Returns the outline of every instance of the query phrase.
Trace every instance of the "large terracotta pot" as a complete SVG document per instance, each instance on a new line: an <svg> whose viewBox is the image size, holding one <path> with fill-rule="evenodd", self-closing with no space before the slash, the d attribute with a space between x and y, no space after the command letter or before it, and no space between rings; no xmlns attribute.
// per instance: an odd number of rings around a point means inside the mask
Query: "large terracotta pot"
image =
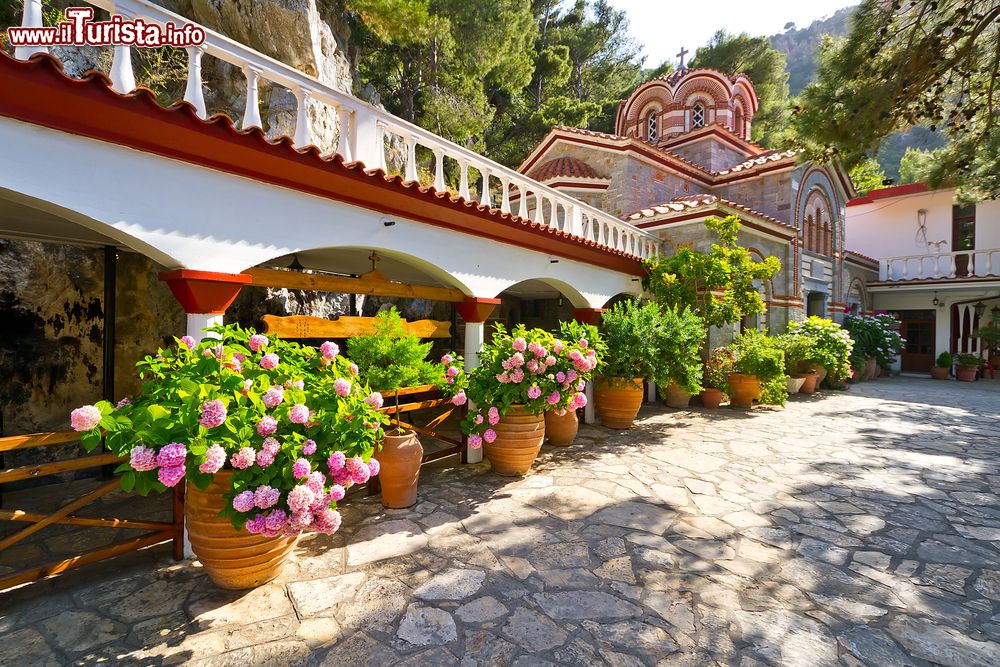
<svg viewBox="0 0 1000 667"><path fill-rule="evenodd" d="M551 410L544 413L545 435L550 445L558 446L568 446L572 444L578 432L579 424L577 414L575 410L568 410L562 415L558 415Z"/></svg>
<svg viewBox="0 0 1000 667"><path fill-rule="evenodd" d="M788 394L795 394L799 392L806 380L806 378L801 376L794 376L788 378L786 381L786 390Z"/></svg>
<svg viewBox="0 0 1000 667"><path fill-rule="evenodd" d="M829 373L826 367L818 365L814 367L813 371L818 374L815 389L818 390Z"/></svg>
<svg viewBox="0 0 1000 667"><path fill-rule="evenodd" d="M956 366L956 376L959 381L968 382L975 381L978 374L978 367L974 366L970 367Z"/></svg>
<svg viewBox="0 0 1000 667"><path fill-rule="evenodd" d="M864 371L866 380L873 380L876 376L878 368L876 359L873 357L867 357Z"/></svg>
<svg viewBox="0 0 1000 667"><path fill-rule="evenodd" d="M668 407L679 409L685 409L689 407L692 395L682 388L676 382L672 382L664 391L664 399Z"/></svg>
<svg viewBox="0 0 1000 667"><path fill-rule="evenodd" d="M382 447L374 456L380 463L379 481L381 488L381 500L384 507L395 509L409 508L417 502L418 479L424 451L414 431L402 430L393 434L387 433L383 436Z"/></svg>
<svg viewBox="0 0 1000 667"><path fill-rule="evenodd" d="M989 360L990 366L995 370L1000 370L1000 354L992 354Z"/></svg>
<svg viewBox="0 0 1000 667"><path fill-rule="evenodd" d="M805 380L800 388L800 393L811 394L815 392L819 381L819 374L815 372L797 374L796 377L800 377Z"/></svg>
<svg viewBox="0 0 1000 667"><path fill-rule="evenodd" d="M930 371L932 378L938 380L947 380L949 376L950 369L946 367L939 367L935 366Z"/></svg>
<svg viewBox="0 0 1000 667"><path fill-rule="evenodd" d="M185 521L192 550L204 567L211 581L221 588L238 590L254 588L274 579L279 575L298 536L271 538L236 530L228 518L220 518L218 514L225 504L224 495L232 489L232 471L220 471L214 475L210 485L204 492L191 483L186 486Z"/></svg>
<svg viewBox="0 0 1000 667"><path fill-rule="evenodd" d="M508 476L527 474L540 449L545 436L545 421L541 414L535 415L521 406L511 406L499 423L493 427L497 435L493 443L484 442L484 455L489 460L494 471L498 474Z"/></svg>
<svg viewBox="0 0 1000 667"><path fill-rule="evenodd" d="M602 379L595 385L595 395L597 403L597 411L604 426L614 429L627 429L631 427L642 405L644 391L642 379L636 378L632 380L614 380L611 385Z"/></svg>
<svg viewBox="0 0 1000 667"><path fill-rule="evenodd" d="M717 409L720 405L725 396L725 395L720 389L714 388L705 388L700 395L703 406L708 409Z"/></svg>
<svg viewBox="0 0 1000 667"><path fill-rule="evenodd" d="M752 407L753 401L759 398L762 390L760 381L756 376L731 373L728 377L730 389L730 407L736 407L747 408Z"/></svg>

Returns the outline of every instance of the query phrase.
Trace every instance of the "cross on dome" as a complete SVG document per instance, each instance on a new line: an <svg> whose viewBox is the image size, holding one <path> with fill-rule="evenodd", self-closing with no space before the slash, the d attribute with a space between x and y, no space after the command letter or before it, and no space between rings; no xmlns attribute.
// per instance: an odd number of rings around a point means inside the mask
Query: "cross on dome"
<svg viewBox="0 0 1000 667"><path fill-rule="evenodd" d="M679 69L684 69L685 65L684 58L690 52L682 46L679 53L675 55L679 58Z"/></svg>

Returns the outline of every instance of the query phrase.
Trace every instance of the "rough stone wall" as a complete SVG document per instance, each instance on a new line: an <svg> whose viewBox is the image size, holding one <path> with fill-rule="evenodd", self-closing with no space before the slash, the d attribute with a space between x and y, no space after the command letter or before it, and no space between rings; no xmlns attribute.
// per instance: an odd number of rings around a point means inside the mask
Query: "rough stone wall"
<svg viewBox="0 0 1000 667"><path fill-rule="evenodd" d="M745 159L744 155L733 149L729 148L712 138L707 138L701 141L669 150L673 153L710 171L717 172L728 168L741 162Z"/></svg>
<svg viewBox="0 0 1000 667"><path fill-rule="evenodd" d="M759 177L740 181L715 188L712 192L722 198L730 200L792 225L792 172L786 171L775 174L765 174Z"/></svg>

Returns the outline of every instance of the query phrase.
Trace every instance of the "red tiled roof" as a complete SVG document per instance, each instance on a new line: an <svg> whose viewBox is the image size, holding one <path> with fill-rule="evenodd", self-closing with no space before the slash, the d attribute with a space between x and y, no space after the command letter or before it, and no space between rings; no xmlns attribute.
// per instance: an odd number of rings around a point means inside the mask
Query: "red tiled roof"
<svg viewBox="0 0 1000 667"><path fill-rule="evenodd" d="M779 151L773 150L754 157L747 160L726 170L716 172L716 175L724 175L748 170L770 162L776 162L790 158L794 159L801 150L795 149L784 151Z"/></svg>
<svg viewBox="0 0 1000 667"><path fill-rule="evenodd" d="M532 170L527 176L541 182L560 177L595 179L605 179L606 177L600 175L588 164L582 160L572 157L560 157L546 162Z"/></svg>
<svg viewBox="0 0 1000 667"><path fill-rule="evenodd" d="M626 252L468 200L374 169L366 169L362 162L345 162L341 155L323 156L315 145L298 150L288 136L268 139L260 128L238 129L232 119L220 113L202 120L192 105L183 101L167 107L160 106L153 91L140 87L125 96L113 90L111 80L102 73L90 71L80 78L66 76L58 59L46 54L37 54L28 61L18 61L0 50L0 115L116 144L356 205L403 215L422 222L532 248L631 273L641 274L640 258Z"/></svg>
<svg viewBox="0 0 1000 667"><path fill-rule="evenodd" d="M851 255L874 264L878 265L879 261L876 259L856 251L851 250L847 250L845 252L847 255Z"/></svg>
<svg viewBox="0 0 1000 667"><path fill-rule="evenodd" d="M694 210L705 207L712 207L721 205L744 212L760 219L791 229L796 229L791 225L755 210L732 201L710 194L699 193L677 197L667 202L639 210L623 217L623 219L629 222L666 215Z"/></svg>
<svg viewBox="0 0 1000 667"><path fill-rule="evenodd" d="M854 206L872 203L878 200L891 198L927 192L931 190L930 186L925 183L914 183L872 190L868 192L865 196L856 198L847 202L846 206Z"/></svg>

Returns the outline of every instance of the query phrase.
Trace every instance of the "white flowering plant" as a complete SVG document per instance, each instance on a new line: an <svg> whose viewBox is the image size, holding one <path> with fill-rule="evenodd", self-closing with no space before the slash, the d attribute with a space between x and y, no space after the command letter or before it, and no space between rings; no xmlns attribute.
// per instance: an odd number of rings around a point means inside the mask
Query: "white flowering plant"
<svg viewBox="0 0 1000 667"><path fill-rule="evenodd" d="M371 457L387 420L378 410L383 400L358 379L358 367L341 355L336 344L328 341L318 348L267 337L234 325L209 328L210 337L197 342L188 336L178 339L176 347L161 350L137 363L141 392L114 405L104 401L73 410L70 420L86 449L94 450L102 440L110 451L128 459L118 467L123 490L145 494L170 488L186 479L205 490L219 471L232 471L232 488L227 492L225 513L237 529L270 536L295 534L307 530L333 534L341 525L336 505L352 484L364 483L378 472L378 462Z"/></svg>

